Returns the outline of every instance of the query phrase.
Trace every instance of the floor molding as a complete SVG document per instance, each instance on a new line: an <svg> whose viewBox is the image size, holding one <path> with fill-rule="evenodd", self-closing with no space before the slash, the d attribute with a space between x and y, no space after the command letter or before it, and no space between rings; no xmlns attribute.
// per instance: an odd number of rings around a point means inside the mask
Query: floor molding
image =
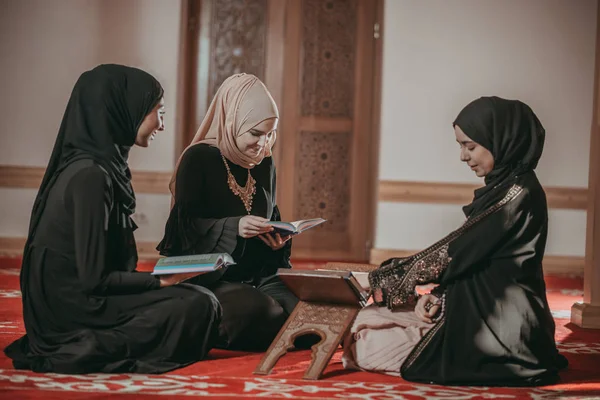
<svg viewBox="0 0 600 400"><path fill-rule="evenodd" d="M583 276L585 261L584 257L572 256L566 256L548 255L544 257L543 264L544 274L565 275L572 275ZM373 248L375 249L371 249L370 258L370 264L378 264L392 257L406 257L416 253L418 250L404 250L382 249Z"/></svg>
<svg viewBox="0 0 600 400"><path fill-rule="evenodd" d="M383 180L379 182L378 199L381 202L397 202L420 203L447 204L457 204L464 205L470 203L473 197L473 191L482 185L454 183L430 182L419 182ZM548 186L544 188L546 195L549 208L587 210L587 188L563 187L556 187Z"/></svg>

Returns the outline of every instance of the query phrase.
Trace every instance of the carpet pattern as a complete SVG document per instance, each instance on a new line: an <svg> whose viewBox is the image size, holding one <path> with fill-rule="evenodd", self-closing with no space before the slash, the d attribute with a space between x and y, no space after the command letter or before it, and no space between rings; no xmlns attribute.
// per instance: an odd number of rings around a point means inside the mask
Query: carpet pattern
<svg viewBox="0 0 600 400"><path fill-rule="evenodd" d="M537 388L447 387L409 383L398 378L378 374L343 370L341 363L341 351L337 352L325 372L323 379L316 381L302 381L303 372L310 363L310 351L294 351L282 358L270 376L258 376L251 374L263 355L253 353L212 350L207 360L164 375L114 374L93 374L74 376L55 374L43 374L14 370L10 361L4 354L0 354L0 398L15 399L139 399L154 399L158 398L185 399L196 397L224 399L262 398L285 399L359 399L363 400L472 399L600 399L600 331L579 328L569 322L571 304L582 300L582 279L574 277L547 277L549 300L557 326L556 337L560 351L568 358L570 366L561 376L561 382L552 386ZM19 286L19 259L0 258L0 347L4 347L24 333ZM295 264L299 267L306 267L310 265Z"/></svg>

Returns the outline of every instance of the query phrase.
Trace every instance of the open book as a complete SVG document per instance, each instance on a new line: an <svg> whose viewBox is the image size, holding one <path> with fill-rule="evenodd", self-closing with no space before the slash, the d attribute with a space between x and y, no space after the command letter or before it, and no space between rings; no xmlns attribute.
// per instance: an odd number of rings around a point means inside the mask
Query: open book
<svg viewBox="0 0 600 400"><path fill-rule="evenodd" d="M216 253L212 254L190 255L184 256L166 257L159 259L154 268L152 275L176 274L200 272L209 272L217 270L225 266L235 264L233 259L228 253Z"/></svg>
<svg viewBox="0 0 600 400"><path fill-rule="evenodd" d="M370 285L368 277L369 273L368 272L356 271L348 271L351 272L354 277L359 284L364 290L368 290L370 289ZM330 270L325 268L323 269L316 269L316 271L333 271L335 270ZM340 270L336 270L334 271L338 271Z"/></svg>
<svg viewBox="0 0 600 400"><path fill-rule="evenodd" d="M301 220L292 222L272 221L267 222L276 229L271 233L278 233L283 236L292 235L296 235L316 226L326 222L326 220L321 218L314 218L316 219Z"/></svg>
<svg viewBox="0 0 600 400"><path fill-rule="evenodd" d="M370 296L370 292L364 289L350 271L336 271L285 269L278 269L278 275L282 282L302 301L335 304L343 304L365 306Z"/></svg>

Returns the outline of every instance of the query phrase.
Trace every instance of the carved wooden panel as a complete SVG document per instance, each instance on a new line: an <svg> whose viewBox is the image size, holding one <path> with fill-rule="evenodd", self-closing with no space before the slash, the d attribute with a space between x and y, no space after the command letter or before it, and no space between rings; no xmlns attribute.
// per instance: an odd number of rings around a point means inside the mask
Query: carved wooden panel
<svg viewBox="0 0 600 400"><path fill-rule="evenodd" d="M297 162L296 171L297 175L295 215L297 219L319 217L326 218L328 222L313 229L335 232L345 232L349 225L350 203L349 199L350 175L351 132L337 133L301 131L297 154Z"/></svg>
<svg viewBox="0 0 600 400"><path fill-rule="evenodd" d="M301 115L306 116L337 117L352 117L354 104L354 87L356 44L357 0L304 0L302 4L303 8L303 45L301 97Z"/></svg>
<svg viewBox="0 0 600 400"><path fill-rule="evenodd" d="M225 79L234 74L244 72L256 75L259 79L264 80L268 8L267 0L214 0L212 4L211 57L208 96L208 101L211 101L218 88Z"/></svg>
<svg viewBox="0 0 600 400"><path fill-rule="evenodd" d="M353 314L358 307L357 306L335 305L318 303L304 302L298 303L299 310L295 317L288 325L288 329L295 329L302 328L304 325L311 324L325 325L332 332L337 334L345 330L344 322Z"/></svg>
<svg viewBox="0 0 600 400"><path fill-rule="evenodd" d="M330 360L359 311L359 306L312 303L300 301L284 325L256 368L254 374L264 375L269 374L277 362L289 349L293 348L294 339L305 334L317 334L323 340L312 346L312 360L305 373L303 379L315 380L320 378Z"/></svg>

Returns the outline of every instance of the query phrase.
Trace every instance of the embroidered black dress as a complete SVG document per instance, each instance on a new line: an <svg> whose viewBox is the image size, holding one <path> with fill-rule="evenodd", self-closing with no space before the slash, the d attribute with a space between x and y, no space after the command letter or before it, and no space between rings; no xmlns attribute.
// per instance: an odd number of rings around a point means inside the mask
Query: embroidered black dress
<svg viewBox="0 0 600 400"><path fill-rule="evenodd" d="M383 292L383 301L390 309L409 302L415 294L415 285L431 282L440 284L434 291L443 298L443 313L436 324L421 340L404 362L400 371L403 378L411 381L458 385L538 385L553 382L558 378L558 371L567 365L566 359L558 353L554 338L555 326L546 297L542 265L548 230L548 213L545 193L533 170L541 156L544 140L544 129L531 109L522 102L491 97L475 100L460 113L455 123L473 140L491 151L495 161L494 169L486 177L486 186L476 191L473 202L464 208L468 220L462 227L426 250L406 259L390 259L370 275L372 287Z"/></svg>

